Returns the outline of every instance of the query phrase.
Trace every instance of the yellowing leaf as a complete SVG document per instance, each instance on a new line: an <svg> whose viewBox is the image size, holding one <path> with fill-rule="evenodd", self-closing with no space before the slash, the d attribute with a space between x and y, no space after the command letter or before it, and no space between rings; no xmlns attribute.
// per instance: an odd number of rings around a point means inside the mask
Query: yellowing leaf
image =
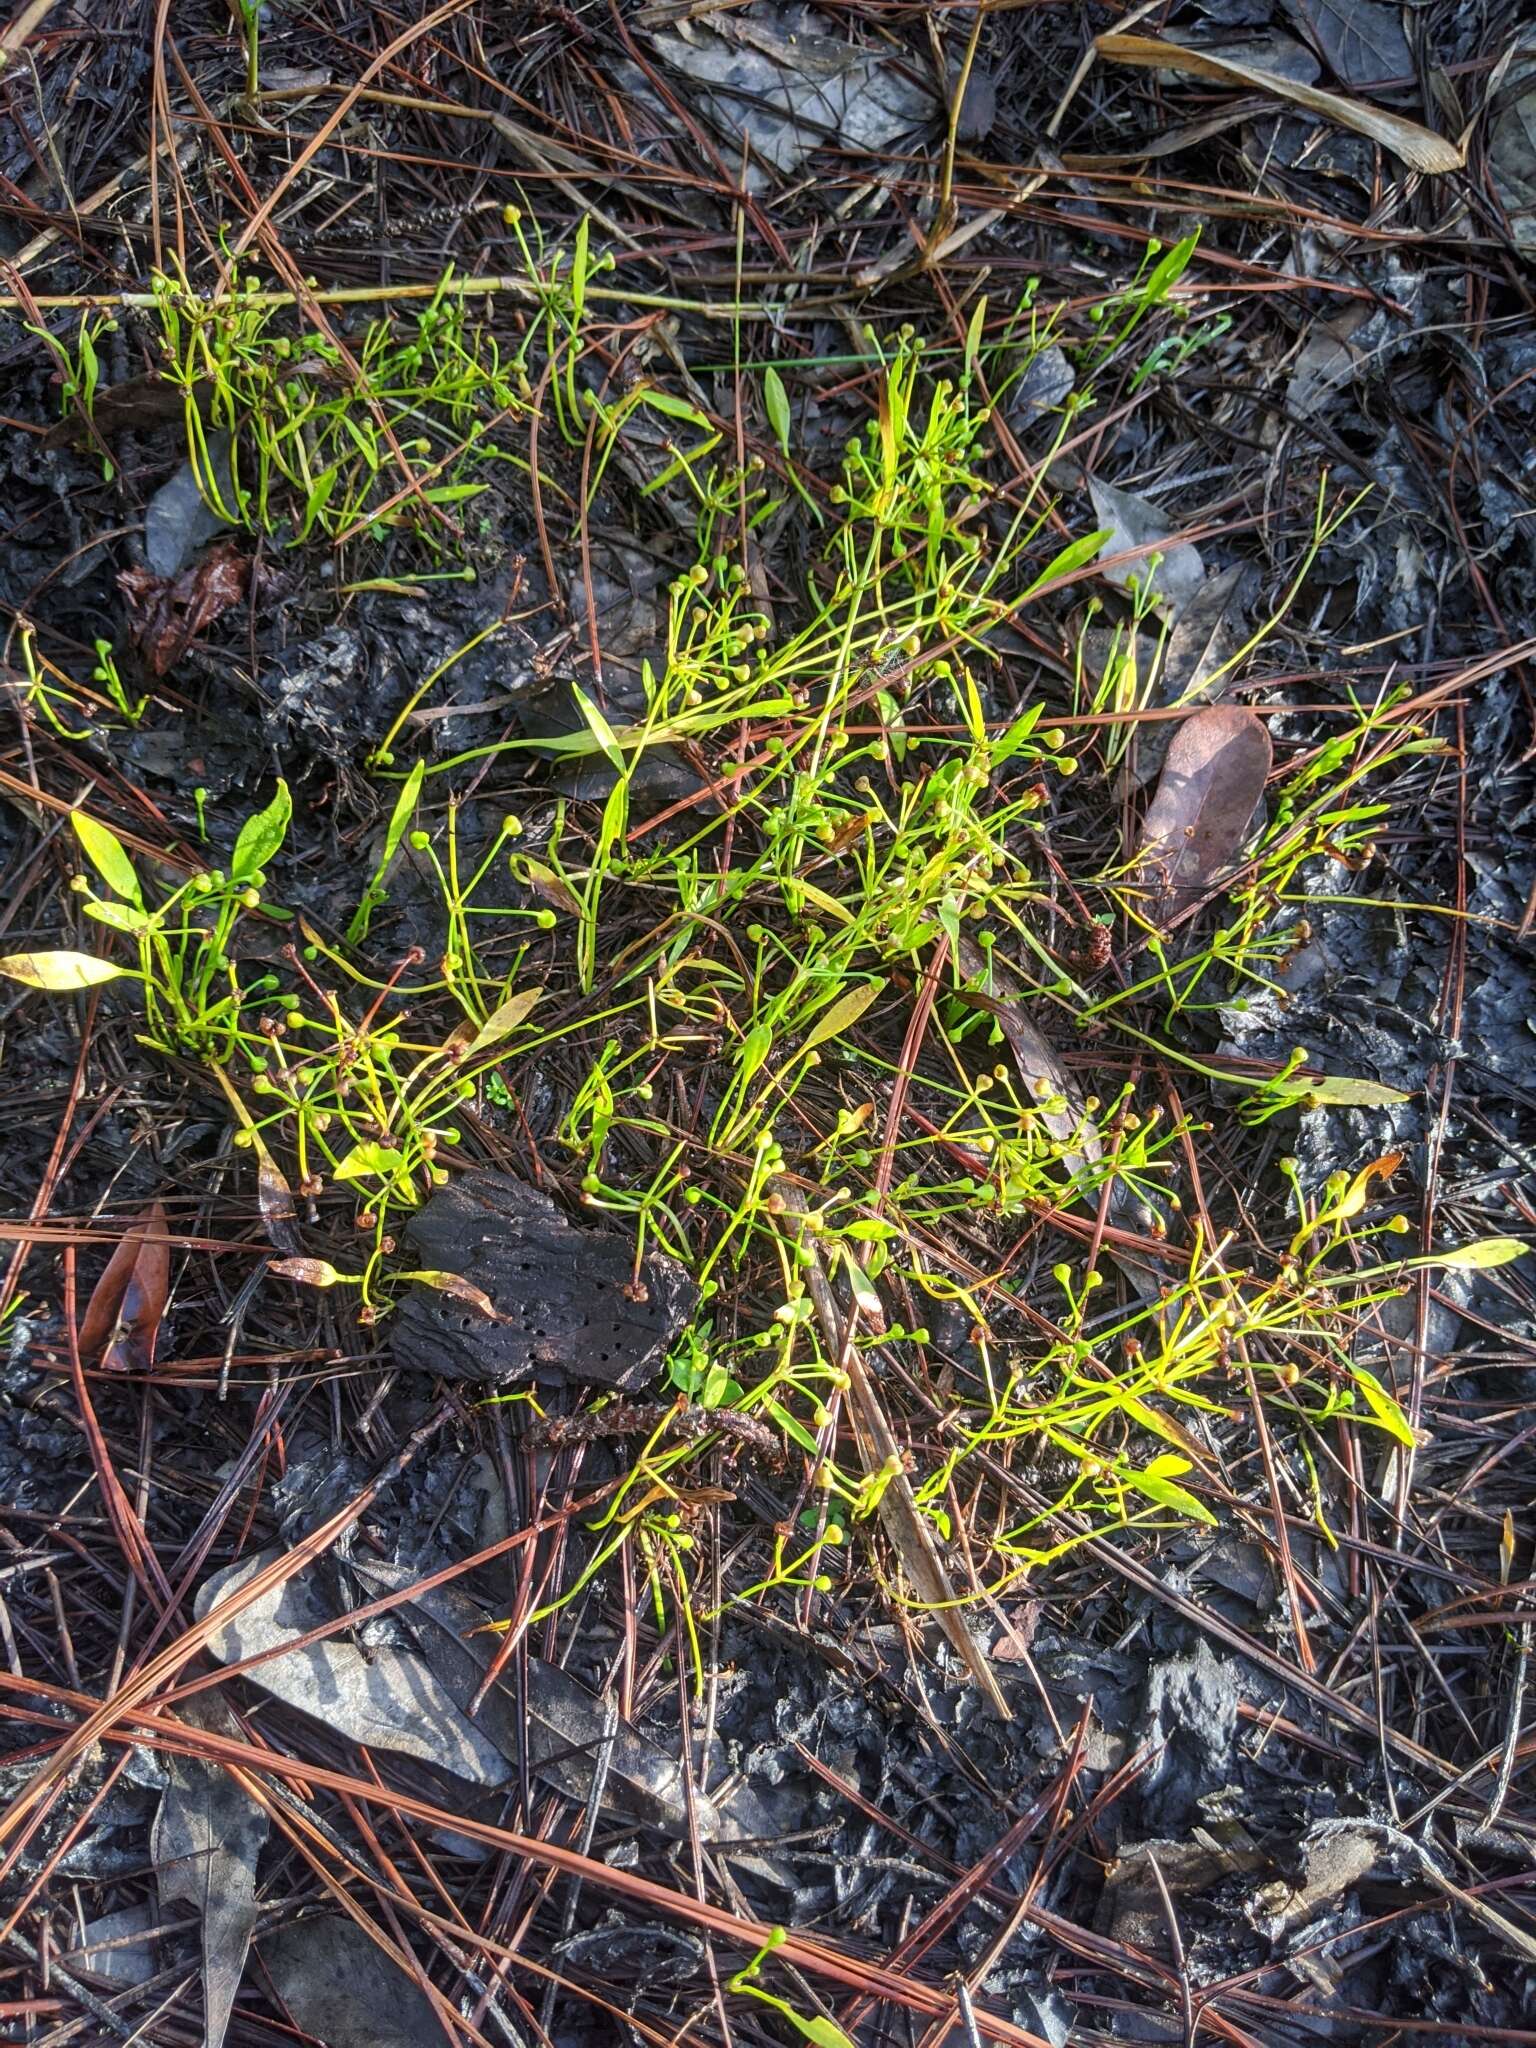
<svg viewBox="0 0 1536 2048"><path fill-rule="evenodd" d="M1509 1237L1489 1237L1434 1256L1423 1263L1464 1270L1483 1270L1508 1264L1529 1252L1532 1248L1523 1241Z"/></svg>
<svg viewBox="0 0 1536 2048"><path fill-rule="evenodd" d="M819 1016L811 1027L801 1048L802 1054L842 1034L852 1027L884 990L886 984L883 978L847 992Z"/></svg>
<svg viewBox="0 0 1536 2048"><path fill-rule="evenodd" d="M1403 1153L1394 1151L1371 1161L1356 1174L1337 1204L1329 1213L1330 1219L1346 1220L1362 1212L1368 1199L1370 1181L1374 1177L1390 1178L1402 1161Z"/></svg>
<svg viewBox="0 0 1536 2048"><path fill-rule="evenodd" d="M1415 1448L1418 1440L1406 1416L1395 1399L1367 1369L1352 1365L1351 1370L1355 1383L1364 1397L1374 1420L1396 1440L1408 1448Z"/></svg>
<svg viewBox="0 0 1536 2048"><path fill-rule="evenodd" d="M142 909L142 896L138 878L126 851L114 833L90 816L77 810L70 815L73 828L87 858L117 896Z"/></svg>
<svg viewBox="0 0 1536 2048"><path fill-rule="evenodd" d="M1345 1077L1323 1076L1305 1083L1304 1107L1311 1108L1326 1106L1384 1107L1411 1100L1408 1093L1377 1083Z"/></svg>
<svg viewBox="0 0 1536 2048"><path fill-rule="evenodd" d="M540 985L511 996L477 1026L468 1020L456 1029L444 1044L442 1051L457 1062L474 1057L509 1036L531 1011L544 992Z"/></svg>
<svg viewBox="0 0 1536 2048"><path fill-rule="evenodd" d="M502 1322L508 1320L497 1309L486 1292L458 1274L436 1269L425 1269L401 1273L398 1278L416 1282L443 1293L475 1309L491 1321Z"/></svg>
<svg viewBox="0 0 1536 2048"><path fill-rule="evenodd" d="M124 974L126 970L92 956L73 951L61 950L21 953L0 957L0 973L28 986L53 992L76 992L107 982Z"/></svg>

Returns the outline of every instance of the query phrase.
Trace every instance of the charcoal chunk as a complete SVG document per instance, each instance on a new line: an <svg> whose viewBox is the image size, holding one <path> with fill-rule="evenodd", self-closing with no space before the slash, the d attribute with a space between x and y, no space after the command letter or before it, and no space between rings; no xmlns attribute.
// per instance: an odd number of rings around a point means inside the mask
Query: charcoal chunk
<svg viewBox="0 0 1536 2048"><path fill-rule="evenodd" d="M632 1389L659 1372L667 1347L693 1310L697 1289L677 1261L654 1251L643 1260L636 1285L632 1241L618 1230L573 1224L548 1196L513 1177L479 1170L450 1182L411 1218L404 1232L417 1268L459 1275L487 1295L498 1313L494 1321L463 1298L419 1284L393 1318L395 1363L452 1378L488 1382L554 1377Z"/></svg>

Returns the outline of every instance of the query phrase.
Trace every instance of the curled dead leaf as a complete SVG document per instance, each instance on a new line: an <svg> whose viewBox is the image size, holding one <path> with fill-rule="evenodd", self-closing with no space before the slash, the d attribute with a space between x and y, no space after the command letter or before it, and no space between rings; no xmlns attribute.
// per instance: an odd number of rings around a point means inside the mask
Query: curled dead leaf
<svg viewBox="0 0 1536 2048"><path fill-rule="evenodd" d="M1465 167L1465 149L1415 122L1364 102L1307 85L1269 71L1155 37L1110 32L1094 39L1099 56L1137 67L1167 70L1259 92L1305 109L1380 144L1416 170L1431 174L1445 174Z"/></svg>
<svg viewBox="0 0 1536 2048"><path fill-rule="evenodd" d="M78 1335L82 1360L112 1371L147 1371L153 1365L157 1335L168 1297L170 1272L167 1218L163 1206L156 1202L143 1218L131 1225L112 1254L92 1294Z"/></svg>

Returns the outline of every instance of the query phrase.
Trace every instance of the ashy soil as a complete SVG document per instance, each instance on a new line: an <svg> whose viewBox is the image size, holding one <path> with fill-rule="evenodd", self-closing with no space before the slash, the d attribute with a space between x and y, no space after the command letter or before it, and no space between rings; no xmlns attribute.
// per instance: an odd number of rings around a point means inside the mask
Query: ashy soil
<svg viewBox="0 0 1536 2048"><path fill-rule="evenodd" d="M0 1254L0 2019L18 2043L945 2044L1536 2042L1536 1806L1532 1770L1536 795L1536 46L1514 7L1320 0L1175 0L1160 9L407 5L59 0L0 31L0 586L6 722L0 745Z"/></svg>

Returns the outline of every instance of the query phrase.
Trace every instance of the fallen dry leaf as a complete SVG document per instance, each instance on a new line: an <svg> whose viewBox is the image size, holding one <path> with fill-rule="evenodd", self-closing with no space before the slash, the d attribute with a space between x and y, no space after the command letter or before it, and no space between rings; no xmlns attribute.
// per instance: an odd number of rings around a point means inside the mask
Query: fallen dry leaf
<svg viewBox="0 0 1536 2048"><path fill-rule="evenodd" d="M125 1232L92 1294L78 1335L82 1360L107 1370L146 1371L153 1365L156 1339L168 1296L170 1273L167 1218L159 1202Z"/></svg>
<svg viewBox="0 0 1536 2048"><path fill-rule="evenodd" d="M1159 915L1168 917L1203 893L1238 854L1270 770L1272 751L1267 728L1253 712L1239 706L1215 705L1192 715L1175 733L1143 828L1138 859Z"/></svg>
<svg viewBox="0 0 1536 2048"><path fill-rule="evenodd" d="M1138 67L1168 70L1258 92L1303 108L1382 145L1412 167L1428 174L1443 174L1464 168L1465 149L1415 122L1360 101L1300 83L1268 71L1155 37L1109 32L1095 38L1095 49L1102 58Z"/></svg>
<svg viewBox="0 0 1536 2048"><path fill-rule="evenodd" d="M184 655L198 634L244 597L252 564L239 554L234 539L224 539L212 547L173 580L157 577L147 568L129 568L117 579L127 598L134 636L153 674L163 676Z"/></svg>

